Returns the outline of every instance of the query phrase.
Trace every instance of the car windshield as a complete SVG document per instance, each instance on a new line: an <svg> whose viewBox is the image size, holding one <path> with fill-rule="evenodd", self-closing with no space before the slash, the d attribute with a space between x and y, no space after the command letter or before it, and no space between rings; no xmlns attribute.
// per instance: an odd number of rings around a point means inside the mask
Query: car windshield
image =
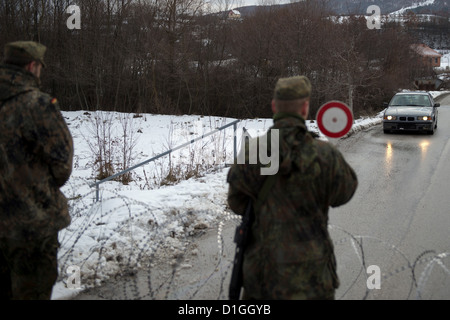
<svg viewBox="0 0 450 320"><path fill-rule="evenodd" d="M390 106L423 106L430 107L431 105L429 98L425 95L395 95L391 101Z"/></svg>

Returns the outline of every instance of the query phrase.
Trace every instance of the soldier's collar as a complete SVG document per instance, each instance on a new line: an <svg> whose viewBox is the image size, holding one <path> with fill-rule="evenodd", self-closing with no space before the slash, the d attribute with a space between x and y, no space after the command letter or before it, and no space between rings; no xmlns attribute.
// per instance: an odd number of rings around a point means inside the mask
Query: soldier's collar
<svg viewBox="0 0 450 320"><path fill-rule="evenodd" d="M286 118L296 118L300 120L301 120L304 124L305 120L301 115L294 113L283 112L279 112L274 115L273 119L275 122Z"/></svg>
<svg viewBox="0 0 450 320"><path fill-rule="evenodd" d="M41 82L40 78L38 78L32 73L21 67L9 64L3 64L5 63L1 64L0 65L0 69L12 71L15 73L15 78L14 76L15 81L20 81L18 82L22 85L27 85L31 87L35 87L39 88L41 86ZM19 75L18 77L16 76Z"/></svg>

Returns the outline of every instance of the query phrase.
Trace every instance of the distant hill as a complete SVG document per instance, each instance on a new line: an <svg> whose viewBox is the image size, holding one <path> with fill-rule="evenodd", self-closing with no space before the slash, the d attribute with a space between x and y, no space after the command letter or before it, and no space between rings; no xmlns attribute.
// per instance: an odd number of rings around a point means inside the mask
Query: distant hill
<svg viewBox="0 0 450 320"><path fill-rule="evenodd" d="M398 15L404 14L410 11L418 15L435 15L443 17L450 18L450 0L381 0L315 0L322 2L328 2L328 9L330 15L342 16L355 14L356 15L368 15L367 10L368 7L375 4L379 6L382 14L387 15L391 14ZM411 32L413 32L418 41L424 43L433 48L437 49L446 50L450 50L450 33L448 30L448 25L429 25L423 26ZM253 14L258 10L273 10L282 7L301 5L297 3L289 3L289 4L265 6L248 6L237 8L243 18Z"/></svg>
<svg viewBox="0 0 450 320"><path fill-rule="evenodd" d="M407 9L417 13L437 14L439 15L450 16L450 0L394 0L378 0L375 2L372 0L328 0L328 9L332 14L339 15L347 15L356 14L365 15L368 7L375 4L379 6L382 14L387 14L402 10L403 9ZM297 4L292 3L288 4L265 6L248 6L236 8L241 14L242 18L253 13L257 10L272 9L279 7L283 7L295 5Z"/></svg>
<svg viewBox="0 0 450 320"><path fill-rule="evenodd" d="M450 1L446 0L435 0L433 4L432 5L428 5L420 6L414 9L411 9L414 13L419 14L432 14L450 17Z"/></svg>

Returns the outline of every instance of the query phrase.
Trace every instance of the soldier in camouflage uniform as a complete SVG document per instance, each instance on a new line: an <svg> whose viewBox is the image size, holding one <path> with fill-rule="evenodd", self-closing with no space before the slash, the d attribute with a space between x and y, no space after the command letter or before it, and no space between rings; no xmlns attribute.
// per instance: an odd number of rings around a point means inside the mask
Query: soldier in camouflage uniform
<svg viewBox="0 0 450 320"><path fill-rule="evenodd" d="M357 176L338 150L330 144L316 139L307 129L305 122L308 116L311 85L307 77L281 78L276 85L272 107L274 114L274 126L270 129L279 129L279 170L273 177L273 185L267 195L254 209L254 222L251 229L250 239L244 255L243 274L244 299L334 299L335 289L339 286L333 245L327 229L329 208L343 205L351 199L357 187ZM236 164L230 169L227 180L229 184L228 204L235 213L243 216L249 197L257 204L258 194L268 176L261 175L261 164L250 164L246 161L245 164Z"/></svg>
<svg viewBox="0 0 450 320"><path fill-rule="evenodd" d="M59 189L69 178L72 170L73 144L71 135L58 107L57 100L39 90L40 75L44 62L45 46L34 42L15 42L6 45L3 63L0 67L0 253L0 299L50 299L53 286L57 278L58 273L57 269L58 231L70 224L67 200Z"/></svg>

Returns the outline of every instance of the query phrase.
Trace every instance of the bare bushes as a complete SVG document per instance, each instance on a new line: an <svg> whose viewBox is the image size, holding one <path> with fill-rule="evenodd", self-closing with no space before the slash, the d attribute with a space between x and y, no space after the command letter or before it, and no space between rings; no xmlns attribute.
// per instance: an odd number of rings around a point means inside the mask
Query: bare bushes
<svg viewBox="0 0 450 320"><path fill-rule="evenodd" d="M232 139L226 136L226 132L222 131L215 134L195 142L191 143L184 148L171 152L167 155L156 160L152 163L142 169L144 179L139 183L140 189L151 189L176 184L181 181L193 178L201 178L207 173L216 170L221 167L225 166L227 159L231 159L231 148L227 148L229 143ZM164 151L166 152L214 130L224 124L219 122L225 120L212 120L208 123L204 122L200 118L196 121L180 123L171 122L164 145Z"/></svg>
<svg viewBox="0 0 450 320"><path fill-rule="evenodd" d="M133 152L137 142L136 131L133 124L133 116L128 114L113 113L107 112L96 112L94 113L86 113L90 118L90 123L88 127L88 135L84 137L91 152L93 161L92 165L93 169L96 173L95 178L98 180L102 180L128 168L132 166ZM127 184L132 181L132 172L117 176L117 180L124 184Z"/></svg>
<svg viewBox="0 0 450 320"><path fill-rule="evenodd" d="M146 115L134 114L127 114L99 111L93 113L85 112L88 121L82 132L83 137L88 147L90 161L87 167L92 168L93 176L96 180L102 180L114 176L113 180L126 185L133 183L137 184L140 189L152 189L175 184L191 178L199 178L212 171L225 166L227 162L231 163L233 158L233 134L229 131L223 130L210 135L211 132L226 124L226 118L213 118L195 117L193 121L186 118L184 122L172 121L168 125L164 125L162 132L155 131L150 133L154 138L165 142L156 144L157 149L153 150L153 141L139 141L144 137L136 137L142 133L143 123L138 122L141 120L147 122ZM146 150L150 151L150 155L136 152L137 143L143 143ZM140 168L124 173L122 172L148 160L148 162ZM203 135L208 135L200 139Z"/></svg>

